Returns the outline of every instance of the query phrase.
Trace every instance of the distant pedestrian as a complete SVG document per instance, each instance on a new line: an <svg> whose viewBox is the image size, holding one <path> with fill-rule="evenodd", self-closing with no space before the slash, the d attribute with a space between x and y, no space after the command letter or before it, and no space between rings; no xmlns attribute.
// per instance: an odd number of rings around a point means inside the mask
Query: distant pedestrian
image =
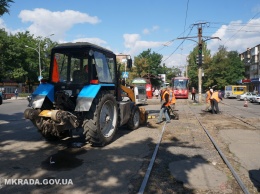
<svg viewBox="0 0 260 194"><path fill-rule="evenodd" d="M15 96L17 100L18 94L18 89L16 87L14 94L15 92Z"/></svg>
<svg viewBox="0 0 260 194"><path fill-rule="evenodd" d="M157 99L158 99L159 94L159 90L157 88L154 90L154 94Z"/></svg>
<svg viewBox="0 0 260 194"><path fill-rule="evenodd" d="M193 86L191 91L192 95L192 100L195 101L196 97L196 90Z"/></svg>
<svg viewBox="0 0 260 194"><path fill-rule="evenodd" d="M212 93L210 100L211 100L211 110L213 115L214 113L217 114L219 113L219 110L218 103L222 100L222 96L221 95L217 90L213 91L213 89L210 89Z"/></svg>

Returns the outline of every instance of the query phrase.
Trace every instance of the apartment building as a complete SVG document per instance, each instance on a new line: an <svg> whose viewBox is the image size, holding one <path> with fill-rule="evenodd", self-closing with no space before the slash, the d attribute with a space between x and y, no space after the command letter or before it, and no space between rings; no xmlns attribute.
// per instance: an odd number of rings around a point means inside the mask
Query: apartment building
<svg viewBox="0 0 260 194"><path fill-rule="evenodd" d="M260 88L260 60L259 62L260 55L259 50L260 52L260 44L250 48L249 48L244 52L239 55L245 66L245 79L241 80L242 83L247 85L249 91L257 91L259 94Z"/></svg>

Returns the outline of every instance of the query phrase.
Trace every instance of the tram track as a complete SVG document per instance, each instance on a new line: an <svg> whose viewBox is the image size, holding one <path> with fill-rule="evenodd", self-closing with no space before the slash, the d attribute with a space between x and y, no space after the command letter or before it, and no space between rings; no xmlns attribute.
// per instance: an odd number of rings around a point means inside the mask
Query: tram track
<svg viewBox="0 0 260 194"><path fill-rule="evenodd" d="M206 122L202 112L194 111L194 105L189 104L187 100L182 103L187 107L183 106L179 111L181 112L180 121L171 121L175 124L180 124L179 129L175 126L163 125L164 128L161 131L161 138L156 147L157 147L158 154L153 158L153 165L155 169L150 170L149 175L150 177L146 177L146 184L141 186L144 188L148 186L147 193L154 191L154 190L150 188L158 187L158 183L155 183L156 179L156 176L160 177L163 175L158 175L158 169L161 169L159 162L166 160L166 162L171 162L165 157L172 157L172 159L177 161L184 158L185 159L200 157L213 164L219 169L226 173L229 178L231 173L234 179L229 181L226 187L232 190L232 193L248 193L253 190L252 188L248 189L247 186L251 186L247 179L246 183L242 182L246 179L243 174L241 179L241 172L237 173L236 170L240 164L239 164L237 160L233 158L233 154L230 151L218 136L219 128L213 124L209 125L210 122ZM193 192L208 193L208 192L215 193L222 193L202 189L188 190L184 188L180 189L181 186L178 180L172 179L173 187L168 184L164 184L170 187L174 191L179 191L193 193ZM225 114L229 116L228 120L232 122L237 122L237 120L245 125L250 126L250 128L259 129L259 128L240 118L230 113L225 112L221 114L223 116ZM177 139L177 143L171 143L176 147L172 148L177 156L173 157L165 151L166 147L169 142L169 139L173 139ZM193 148L193 153L185 153L185 151L180 154L178 150L185 150L187 146ZM212 115L207 113L208 118L212 117L211 122L216 122L216 118L220 116L220 115ZM217 159L215 152L217 152L221 160ZM204 139L206 134L208 140ZM182 156L186 154L191 156ZM204 151L207 153L202 153L202 150ZM213 146L216 151L213 151ZM211 145L208 144L210 140ZM166 153L167 156L162 155ZM225 163L226 168L223 167ZM214 132L212 136L211 132ZM142 193L139 189L139 193ZM248 113L255 114L250 112ZM204 136L202 133L203 130ZM186 143L182 142L186 141ZM222 160L223 165L221 163Z"/></svg>
<svg viewBox="0 0 260 194"><path fill-rule="evenodd" d="M210 134L206 127L205 127L200 119L194 114L197 120L200 124L202 128L207 135L217 151L229 169L232 173L233 176L236 180L242 190L245 194L249 194L249 192L245 185L237 173L234 168L229 161L222 150L220 148L214 139ZM238 119L242 121L244 120L240 119ZM228 114L232 116L234 115ZM244 122L247 124L249 123ZM190 110L192 111L191 108ZM236 116L235 118L237 118Z"/></svg>

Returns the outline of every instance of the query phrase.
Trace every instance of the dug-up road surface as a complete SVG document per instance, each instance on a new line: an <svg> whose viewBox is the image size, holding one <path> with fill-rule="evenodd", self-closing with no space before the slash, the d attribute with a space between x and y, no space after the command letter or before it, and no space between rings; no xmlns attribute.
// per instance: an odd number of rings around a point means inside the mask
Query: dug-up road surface
<svg viewBox="0 0 260 194"><path fill-rule="evenodd" d="M141 189L157 146L158 150L146 184L143 193L244 193L218 152L203 128L208 131L230 163L241 180L246 189L250 193L259 193L260 183L260 137L259 106L251 104L247 107L243 107L243 103L232 99L223 101L220 105L221 114L213 115L201 110L205 108L204 104L194 103L189 100L177 100L176 111L179 115L179 120L172 119L170 123L156 124L158 113L160 109L160 101L156 99L148 99L148 105L142 106L150 113L148 122L137 130L131 131L123 127L119 129L112 143L102 148L93 147L82 140L81 130L76 131L73 137L54 142L47 142L37 131L31 123L23 118L23 112L28 103L24 100L4 101L0 108L0 193L55 193L59 194L74 193L79 194L83 193L104 194L111 193L115 194L142 193ZM26 183L31 180L31 184Z"/></svg>

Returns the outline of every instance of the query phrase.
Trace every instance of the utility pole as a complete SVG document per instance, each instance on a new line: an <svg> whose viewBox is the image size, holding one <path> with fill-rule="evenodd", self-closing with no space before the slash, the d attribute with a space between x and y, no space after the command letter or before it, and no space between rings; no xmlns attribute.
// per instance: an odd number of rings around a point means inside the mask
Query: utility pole
<svg viewBox="0 0 260 194"><path fill-rule="evenodd" d="M202 101L202 65L204 60L203 49L203 42L204 42L211 39L221 39L218 37L212 37L202 36L202 26L208 23L209 22L202 22L200 23L196 23L192 25L198 25L198 36L196 37L186 37L176 38L179 39L185 39L193 41L197 43L198 43L198 53L197 57L198 71L198 88L199 96L198 100L200 104ZM198 38L198 41L194 41L193 38ZM202 40L202 37L206 39Z"/></svg>
<svg viewBox="0 0 260 194"><path fill-rule="evenodd" d="M198 63L198 89L199 93L198 98L199 96L198 100L200 104L202 101L202 65L203 61L202 60L203 56L202 52L203 48L202 39L202 28L201 23L198 28L198 44L199 42L198 49L198 60L199 58Z"/></svg>

